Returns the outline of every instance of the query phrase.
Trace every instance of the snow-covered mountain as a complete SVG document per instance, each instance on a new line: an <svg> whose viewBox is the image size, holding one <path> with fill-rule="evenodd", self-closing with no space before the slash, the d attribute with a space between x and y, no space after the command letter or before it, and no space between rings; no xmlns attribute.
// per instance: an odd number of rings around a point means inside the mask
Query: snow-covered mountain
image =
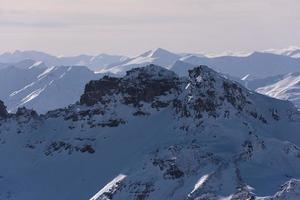
<svg viewBox="0 0 300 200"><path fill-rule="evenodd" d="M278 75L293 72L300 72L300 58L285 56L287 55L264 52L256 52L248 54L242 56L233 54L232 56L205 56L197 54L176 54L164 49L158 48L159 49L152 50L118 64L113 64L102 68L97 72L108 73L106 72L123 75L130 69L144 66L150 64L154 64L163 66L174 71L180 75L188 75L188 70L198 65L206 65L210 66L215 70L219 72L240 78L250 75L259 78L264 78L270 76ZM185 65L175 65L180 61L186 63ZM181 68L177 67L181 66Z"/></svg>
<svg viewBox="0 0 300 200"><path fill-rule="evenodd" d="M253 80L249 82L247 84L258 92L262 94L270 96L275 98L284 100L288 100L295 104L296 106L300 108L300 73L290 73L288 74L279 76L271 77L264 79Z"/></svg>
<svg viewBox="0 0 300 200"><path fill-rule="evenodd" d="M100 54L96 56L87 55L71 56L67 57L63 56L59 57L48 54L43 52L35 51L20 51L16 51L11 53L10 52L4 53L0 56L0 62L3 63L9 63L22 62L20 61L31 59L29 60L34 60L37 62L43 62L45 65L50 66L86 66L92 70L94 71L102 67L105 67L114 64L122 62L128 59L127 57L123 56L103 54Z"/></svg>
<svg viewBox="0 0 300 200"><path fill-rule="evenodd" d="M8 64L0 70L0 98L6 102L7 102L7 97L13 92L28 85L33 82L39 74L41 74L46 68L45 66L41 65L34 67L30 67L35 65L35 61L27 60L26 61L22 61L19 63L12 64Z"/></svg>
<svg viewBox="0 0 300 200"><path fill-rule="evenodd" d="M231 56L216 57L210 58L205 57L189 56L182 58L181 57L181 61L195 65L203 64L210 66L215 70L233 76L241 78L249 74L258 78L264 78L270 76L278 75L293 72L300 72L300 59L293 58L281 55L277 55L269 53L265 53L255 52L248 56L241 57ZM191 67L186 67L185 71L186 71Z"/></svg>
<svg viewBox="0 0 300 200"><path fill-rule="evenodd" d="M205 66L201 66L189 71L189 77L179 77L171 71L154 65L150 65L146 67L133 69L122 78L104 77L97 81L92 81L87 84L79 102L63 109L54 110L44 115L37 115L34 111L21 108L14 114L7 114L4 104L0 102L0 156L2 161L0 167L0 199L18 200L23 199L63 200L70 199L74 200L89 199L95 200L112 199L171 199L175 200L190 199L255 199L291 199L299 196L300 160L300 137L298 133L300 126L300 114L291 103L275 99L250 91L238 84L227 79Z"/></svg>
<svg viewBox="0 0 300 200"><path fill-rule="evenodd" d="M115 74L115 76L122 76L129 70L133 68L142 67L149 64L154 64L162 66L175 72L181 76L187 76L189 69L202 64L211 66L213 69L226 75L234 80L245 79L241 82L246 83L246 87L254 90L268 85L260 85L259 81L260 79L270 85L275 83L273 79L279 81L282 74L300 72L300 58L295 58L287 56L283 52L285 51L271 53L261 52L257 52L247 55L237 56L206 57L199 54L174 53L163 49L159 48L144 53L137 57L133 58L128 58L120 56L113 56L105 54L101 54L97 56L92 56L84 55L69 57L56 57L42 52L30 51L16 51L12 53L5 53L0 56L0 69L8 70L8 67L12 68L9 77L3 72L1 81L5 88L0 91L0 97L5 101L8 106L10 111L15 111L17 106L21 105L36 94L37 91L42 91L43 87L37 86L30 89L24 90L23 96L11 96L11 94L31 84L36 81L38 74L42 73L41 68L56 66L71 66L84 65L100 73L106 73ZM94 74L88 78L82 78L80 90L77 90L77 95L73 95L72 102L68 101L62 104L55 105L56 103L64 101L59 100L55 101L48 109L53 109L68 105L78 98L78 96L83 89L83 86ZM45 109L42 111L40 106L35 107L28 104L31 108L35 108L39 112L45 112ZM29 69L23 75L19 68ZM251 84L257 84L258 87L252 87ZM297 49L295 48L289 48L290 51ZM7 78L12 76L11 81ZM13 72L13 67L17 69ZM15 75L11 75L12 73L18 73ZM66 72L67 67L63 68ZM34 75L30 75L31 71ZM43 104L40 101L39 105ZM48 99L46 97L41 99ZM292 93L292 89L289 93ZM28 76L31 78L26 78Z"/></svg>
<svg viewBox="0 0 300 200"><path fill-rule="evenodd" d="M55 67L46 67L42 64L38 62L27 63L26 67L18 65L10 66L0 70L0 97L6 104L10 112L15 112L18 107L26 106L28 108L34 109L41 114L51 110L67 106L77 101L84 90L85 84L91 80L97 79L101 77L101 74L96 74L85 67L79 66L73 66L65 67L67 66Z"/></svg>
<svg viewBox="0 0 300 200"><path fill-rule="evenodd" d="M292 46L290 46L290 47L282 49L273 49L265 50L264 52L272 53L275 54L279 55L283 55L295 58L300 58L300 47Z"/></svg>
<svg viewBox="0 0 300 200"><path fill-rule="evenodd" d="M171 52L167 50L161 48L157 48L157 49L149 51L146 52L136 57L126 60L123 62L116 65L112 65L102 69L98 71L101 73L105 73L109 72L111 73L123 75L124 74L129 70L133 68L142 67L147 65L152 64L163 66L167 68L170 68L181 56L177 54Z"/></svg>

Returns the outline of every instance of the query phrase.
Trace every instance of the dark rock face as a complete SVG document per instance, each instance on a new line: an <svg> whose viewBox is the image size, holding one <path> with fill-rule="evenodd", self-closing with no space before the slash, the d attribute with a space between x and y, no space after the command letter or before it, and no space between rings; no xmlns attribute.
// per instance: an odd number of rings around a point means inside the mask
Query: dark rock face
<svg viewBox="0 0 300 200"><path fill-rule="evenodd" d="M123 85L122 86L121 92L124 94L128 94L124 99L125 103L128 104L138 105L141 101L148 102L153 102L155 98L155 97L160 96L165 94L172 89L177 87L176 80L174 79L168 80L170 79L154 80L145 80L141 79L140 82L129 82ZM166 105L160 102L155 102L153 106L156 107L165 107Z"/></svg>
<svg viewBox="0 0 300 200"><path fill-rule="evenodd" d="M4 102L0 100L0 118L6 118L8 115L8 111L7 113L6 106L5 107Z"/></svg>
<svg viewBox="0 0 300 200"><path fill-rule="evenodd" d="M16 113L16 117L20 117L22 116L32 118L37 118L38 116L38 115L35 110L24 108L26 107L21 107L20 109L19 107Z"/></svg>
<svg viewBox="0 0 300 200"><path fill-rule="evenodd" d="M163 175L164 179L176 179L180 178L184 176L184 172L180 170L177 166L175 162L175 160L168 160L158 159L154 159L152 164L155 166L159 167L160 170L164 171Z"/></svg>
<svg viewBox="0 0 300 200"><path fill-rule="evenodd" d="M160 96L165 94L172 89L176 89L178 85L179 79L176 74L170 71L158 66L152 65L143 68L139 68L133 69L127 72L126 76L122 78L114 78L105 76L105 77L97 81L92 81L86 85L84 94L81 96L80 103L85 105L91 106L99 102L106 104L105 96L115 94L120 94L125 104L131 104L135 106L139 105L141 101L148 102L154 102L153 107L164 107L168 105L163 102L155 101L155 97Z"/></svg>
<svg viewBox="0 0 300 200"><path fill-rule="evenodd" d="M246 104L250 104L250 102L247 102L246 97L243 95L242 90L238 85L234 83L224 82L223 85L225 93L225 97L227 100L229 102L235 107L239 110L243 110L243 109Z"/></svg>
<svg viewBox="0 0 300 200"><path fill-rule="evenodd" d="M85 90L83 95L81 97L80 102L81 104L85 104L89 106L91 106L95 104L100 101L101 101L102 97L106 95L110 95L114 93L119 91L119 85L121 80L122 79L105 76L103 78L97 81L91 81L85 86Z"/></svg>
<svg viewBox="0 0 300 200"><path fill-rule="evenodd" d="M202 65L189 71L189 77L178 77L174 72L158 66L153 65L149 65L145 67L133 69L127 72L125 76L121 78L116 78L107 76L97 81L92 81L86 85L84 93L81 97L80 102L81 105L93 106L98 103L101 107L103 116L106 110L118 105L119 103L132 106L138 109L132 115L137 116L148 115L147 110L142 109L146 102L153 108L158 110L169 106L173 108L178 117L185 118L193 118L198 120L197 126L201 126L202 120L206 117L216 118L221 117L228 119L233 115L238 115L243 112L248 115L266 124L267 115L278 121L279 119L277 111L269 110L269 113L258 112L253 105L252 93L238 84L230 80L207 67ZM112 121L107 124L114 126L114 124L118 125L123 123L110 123L117 121ZM103 123L96 126L107 126ZM99 106L95 106L92 110L98 108ZM91 113L81 113L85 114L91 115ZM78 120L77 116L74 121ZM188 128L183 126L183 129Z"/></svg>
<svg viewBox="0 0 300 200"><path fill-rule="evenodd" d="M91 154L95 153L95 150L92 145L89 144L85 144L80 146L69 143L62 141L57 141L53 142L45 148L44 154L47 156L55 154L53 153L57 153L68 152L66 153L71 154L74 152L88 153Z"/></svg>

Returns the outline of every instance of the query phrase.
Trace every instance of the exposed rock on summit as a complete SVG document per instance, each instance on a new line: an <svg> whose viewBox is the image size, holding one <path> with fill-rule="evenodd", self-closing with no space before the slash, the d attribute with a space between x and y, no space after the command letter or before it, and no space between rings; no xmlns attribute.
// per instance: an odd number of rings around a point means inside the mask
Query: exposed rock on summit
<svg viewBox="0 0 300 200"><path fill-rule="evenodd" d="M89 106L96 104L98 102L104 103L107 96L112 95L121 95L123 100L125 104L131 104L137 106L142 102L153 102L156 97L164 95L172 89L176 90L177 89L179 79L176 74L159 66L151 65L148 66L143 68L136 68L129 71L125 74L127 75L122 78L115 78L106 76L101 79L97 81L92 81L86 85L84 94L81 96L80 103L85 104Z"/></svg>

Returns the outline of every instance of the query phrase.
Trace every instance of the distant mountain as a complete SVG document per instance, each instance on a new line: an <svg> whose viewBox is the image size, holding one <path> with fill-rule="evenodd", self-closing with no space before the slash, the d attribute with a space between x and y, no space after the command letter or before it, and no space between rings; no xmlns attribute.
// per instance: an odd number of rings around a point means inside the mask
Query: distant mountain
<svg viewBox="0 0 300 200"><path fill-rule="evenodd" d="M35 67L46 67L46 66L43 62L39 61L38 62L34 60L28 59L24 59L26 60L22 60L18 62L4 63L0 63L0 70L8 67L15 67L21 69L29 69Z"/></svg>
<svg viewBox="0 0 300 200"><path fill-rule="evenodd" d="M34 109L40 113L44 113L50 110L67 106L77 101L84 89L85 84L91 80L98 79L103 76L100 74L96 74L85 67L78 66L45 67L34 63L27 65L30 67L23 68L25 67L11 66L0 70L0 97L6 104L10 112L15 112L18 107L26 106L28 108Z"/></svg>
<svg viewBox="0 0 300 200"><path fill-rule="evenodd" d="M249 74L258 78L262 78L270 76L278 75L293 72L300 72L300 59L293 58L285 56L268 53L262 53L256 52L248 56L242 57L227 56L210 58L205 57L189 56L179 59L184 62L192 64L193 66L201 64L207 65L211 66L214 70L237 77L241 78ZM185 67L180 71L186 71L191 67Z"/></svg>
<svg viewBox="0 0 300 200"><path fill-rule="evenodd" d="M173 53L167 50L160 48L148 51L136 57L132 58L121 56L102 54L95 56L83 55L67 57L57 57L42 52L32 51L16 51L12 53L5 53L0 56L0 69L8 65L5 63L14 63L26 60L33 60L42 63L47 66L86 66L93 71L100 73L108 73L120 75L124 75L126 71L133 68L142 67L150 64L154 64L162 66L168 69L172 69L174 64L178 61L190 64L189 66L182 66L182 70L176 67L175 71L181 75L187 75L189 69L198 65L209 65L215 70L224 74L240 78L250 75L257 78L261 78L294 72L300 72L300 58L297 57L299 49L295 47L276 51L269 50L262 52L256 52L249 54L229 54L232 56L216 56L188 53Z"/></svg>
<svg viewBox="0 0 300 200"><path fill-rule="evenodd" d="M280 55L263 52L256 52L246 55L224 56L215 57L213 56L207 57L197 54L178 54L160 48L146 52L137 57L129 59L119 64L114 64L101 68L98 72L106 73L110 72L115 74L124 75L126 71L135 68L144 66L150 64L156 64L172 70L181 75L188 75L188 70L198 65L209 65L215 70L224 74L240 78L250 75L257 78L261 78L293 72L300 72L300 58L295 58L284 55ZM175 65L179 61L187 64L178 66Z"/></svg>
<svg viewBox="0 0 300 200"><path fill-rule="evenodd" d="M247 85L258 92L265 95L284 100L288 100L295 104L299 109L300 107L300 73L289 73L289 74L270 77L263 79L255 79L251 81L248 81Z"/></svg>
<svg viewBox="0 0 300 200"><path fill-rule="evenodd" d="M169 199L176 200L218 200L222 199L233 200L293 200L299 198L300 188L300 112L289 102L275 99L250 91L239 84L225 78L216 72L205 66L199 66L190 70L187 77L178 77L174 72L155 65L150 65L145 67L132 69L120 78L106 76L98 80L90 81L85 87L79 101L67 107L51 111L43 115L38 115L34 110L19 108L15 114L7 113L4 105L0 100L0 157L2 161L0 167L0 200L83 200L87 199L96 200L161 200ZM67 71L83 75L82 71L76 73L76 68L60 69L53 67L39 75L40 81L57 77L67 77ZM71 78L73 84L77 81Z"/></svg>
<svg viewBox="0 0 300 200"><path fill-rule="evenodd" d="M65 57L57 57L46 53L35 51L16 51L12 53L5 53L1 55L0 56L0 63L11 63L20 62L24 60L29 60L27 59L33 60L37 62L42 62L46 65L50 67L51 66L86 66L92 70L94 71L102 67L105 67L109 65L118 63L123 62L123 61L128 59L127 57L123 56L112 55L104 54L100 54L96 56L84 55Z"/></svg>
<svg viewBox="0 0 300 200"><path fill-rule="evenodd" d="M263 51L264 52L271 53L279 55L283 55L295 58L300 58L300 47L292 46L290 46L290 47L282 49L271 49Z"/></svg>
<svg viewBox="0 0 300 200"><path fill-rule="evenodd" d="M133 68L142 67L147 65L152 64L163 66L166 68L170 68L181 56L177 54L171 52L164 49L159 48L154 50L148 51L142 54L137 57L129 59L121 63L104 68L103 68L98 72L105 73L109 72L111 73L124 75L127 71Z"/></svg>
<svg viewBox="0 0 300 200"><path fill-rule="evenodd" d="M5 103L9 104L8 99L9 95L13 92L30 84L35 80L37 76L47 69L44 65L40 65L35 67L30 67L35 65L35 61L30 60L26 60L18 63L11 64L7 64L1 69L0 70L0 98L5 101Z"/></svg>

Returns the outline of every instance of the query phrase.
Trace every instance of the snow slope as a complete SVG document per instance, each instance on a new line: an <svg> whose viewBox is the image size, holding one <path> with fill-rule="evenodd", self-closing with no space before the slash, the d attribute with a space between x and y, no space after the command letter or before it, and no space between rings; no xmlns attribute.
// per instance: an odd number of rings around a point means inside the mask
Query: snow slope
<svg viewBox="0 0 300 200"><path fill-rule="evenodd" d="M85 84L91 80L100 78L103 75L94 73L85 67L80 66L68 67L63 66L59 67L51 67L37 66L38 62L28 65L28 68L8 67L0 70L0 98L5 102L10 112L15 112L18 107L26 106L27 107L35 110L40 113L44 113L51 110L67 106L77 101L84 90Z"/></svg>
<svg viewBox="0 0 300 200"><path fill-rule="evenodd" d="M292 102L298 107L300 107L300 73L290 73L283 76L281 76L281 79L272 84L265 86L257 88L256 91L262 94L264 94L275 98L284 100L288 100Z"/></svg>
<svg viewBox="0 0 300 200"><path fill-rule="evenodd" d="M31 68L29 67L35 64L35 61L29 62L25 65L23 65L25 61L21 61L23 62L15 64L10 64L5 67L2 69L0 69L0 98L6 102L7 104L8 102L8 98L11 93L22 88L27 85L31 84L34 79L45 70L46 70L46 67L42 65Z"/></svg>
<svg viewBox="0 0 300 200"><path fill-rule="evenodd" d="M291 103L274 99L248 90L240 85L227 79L205 66L201 66L189 71L189 77L178 77L175 73L154 65L128 71L123 78L115 78L106 76L97 81L92 81L87 84L79 102L63 109L54 110L44 115L37 115L33 110L19 109L16 114L1 115L0 154L2 162L0 166L0 199L20 200L21 199L42 200L123 199L239 199L244 200L256 197L260 198L291 199L299 194L300 163L300 137L298 133L300 126L300 114Z"/></svg>

